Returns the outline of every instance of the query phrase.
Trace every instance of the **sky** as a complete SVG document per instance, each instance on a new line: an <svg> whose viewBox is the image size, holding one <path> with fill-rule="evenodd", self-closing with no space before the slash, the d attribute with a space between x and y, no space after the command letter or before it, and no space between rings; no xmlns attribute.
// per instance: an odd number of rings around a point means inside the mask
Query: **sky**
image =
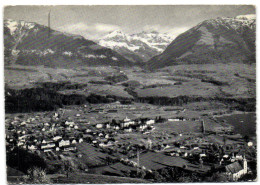
<svg viewBox="0 0 260 185"><path fill-rule="evenodd" d="M173 37L175 37L192 27L205 20L220 17L234 17L238 15L255 14L255 7L248 5L166 5L162 5L158 6L154 5L147 6L141 5L119 5L121 6L110 5L86 6L80 5L76 6L9 6L4 8L4 19L25 20L25 21L34 22L48 26L48 12L51 11L51 28L57 30L75 34L79 34L88 39L97 40L101 38L105 35L115 30L120 30L128 34L141 32L142 31L156 31L164 33L169 33Z"/></svg>

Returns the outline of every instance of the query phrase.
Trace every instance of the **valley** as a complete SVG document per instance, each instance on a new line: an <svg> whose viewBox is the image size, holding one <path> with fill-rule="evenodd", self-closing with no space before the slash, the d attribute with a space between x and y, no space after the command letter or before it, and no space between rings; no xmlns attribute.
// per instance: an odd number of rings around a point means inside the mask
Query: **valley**
<svg viewBox="0 0 260 185"><path fill-rule="evenodd" d="M209 157L216 157L211 154L211 145L222 148L222 153L215 151L215 155L240 155L246 152L247 159L252 162L251 166L254 170L254 152L256 144L256 137L250 134L244 135L234 124L222 120L220 116L228 114L234 116L245 112L255 111L255 90L254 82L250 80L255 78L254 66L243 64L218 65L218 67L208 64L206 65L180 65L160 69L156 72L151 73L138 67L132 68L108 67L88 67L69 69L55 69L42 67L10 66L5 69L6 97L6 129L9 155L15 154L15 133L19 136L17 141L20 147L40 156L44 162L48 175L53 182L71 182L66 177L62 176L63 161L70 161L74 172L70 172L69 176L79 170L76 174L85 176L94 174L105 175L104 178L115 177L145 178L140 174L136 175L136 169L146 175L145 179L149 182L158 181L154 171L164 174L160 170L166 166L170 166L180 173L190 178L191 173L199 175L198 179L194 179L190 181L205 181L210 177L213 161L205 158L203 167L200 167L197 156L205 154ZM140 147L140 165L143 170L138 170L137 158L138 148ZM59 142L66 141L70 142L64 146L60 147ZM182 182L181 177L174 176L174 181ZM253 142L253 147L245 147L247 142ZM162 182L173 181L163 176ZM14 164L7 162L10 167L18 169ZM150 163L146 162L147 155L152 159ZM26 168L17 167L22 171L26 174ZM82 179L74 182L87 182ZM237 74L246 77L240 79ZM253 118L251 125L256 125ZM26 122L24 126L18 125ZM57 141L52 139L60 137ZM182 166L187 166L184 171ZM203 174L207 174L206 180ZM48 140L47 145L43 142ZM134 125L123 125L129 123ZM193 143L194 139L199 141ZM55 173L60 174L59 178ZM147 124L150 120L152 124Z"/></svg>
<svg viewBox="0 0 260 185"><path fill-rule="evenodd" d="M251 181L256 179L257 173L256 166L257 162L256 155L257 142L256 133L256 69L255 46L255 14L231 17L220 17L203 21L177 36L155 31L145 31L129 34L119 30L114 30L101 37L95 42L82 36L55 30L41 24L19 20L5 19L4 24L4 58L6 159L8 183L17 183L147 183L222 182ZM40 175L35 179L35 173ZM106 24L102 28L108 28Z"/></svg>

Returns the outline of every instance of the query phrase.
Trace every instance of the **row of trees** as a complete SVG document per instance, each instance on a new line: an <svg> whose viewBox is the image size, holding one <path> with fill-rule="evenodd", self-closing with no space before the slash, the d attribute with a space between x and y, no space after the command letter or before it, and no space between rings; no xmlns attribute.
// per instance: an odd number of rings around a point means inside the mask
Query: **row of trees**
<svg viewBox="0 0 260 185"><path fill-rule="evenodd" d="M110 103L115 101L119 101L123 103L131 103L132 100L126 98L114 96L108 96L110 95L105 96L93 94L88 95L88 96L76 94L70 94L66 95L58 93L56 90L60 88L64 88L65 85L70 87L73 85L69 84L58 85L52 84L44 84L44 87L29 88L20 90L8 88L6 85L5 92L5 109L7 113L22 112L45 111L49 111L54 110L57 108L63 107L63 105L79 105L87 103Z"/></svg>
<svg viewBox="0 0 260 185"><path fill-rule="evenodd" d="M231 109L235 110L246 111L250 112L256 110L256 99L254 98L239 98L241 99L235 98L213 97L190 96L167 97L154 96L152 96L154 97L138 97L134 100L137 102L153 104L158 105L172 105L172 106L176 105L181 106L190 102L194 102L213 101L217 101L222 102L229 106Z"/></svg>
<svg viewBox="0 0 260 185"><path fill-rule="evenodd" d="M192 172L179 167L168 167L157 170L147 170L139 169L137 172L136 170L126 171L124 172L125 176L133 178L139 178L146 179L157 183L161 183L177 182L201 182L205 179L201 175L195 172Z"/></svg>

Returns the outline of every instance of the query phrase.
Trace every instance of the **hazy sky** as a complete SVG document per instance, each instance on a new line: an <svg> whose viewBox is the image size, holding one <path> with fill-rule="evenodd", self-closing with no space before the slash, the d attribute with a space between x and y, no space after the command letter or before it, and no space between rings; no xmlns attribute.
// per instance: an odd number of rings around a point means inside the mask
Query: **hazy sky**
<svg viewBox="0 0 260 185"><path fill-rule="evenodd" d="M207 19L222 17L233 17L238 15L253 14L255 13L255 7L246 5L238 6L218 5L220 6L212 5L207 6L191 5L180 5L142 6L141 5L135 6L106 6L10 6L5 8L4 13L4 18L7 19L23 20L32 22L36 22L40 24L47 25L47 16L49 11L51 10L51 28L58 30L81 35L89 39L97 39L114 30L121 30L127 33L132 33L144 31L155 30L161 32L170 32L174 37L201 22Z"/></svg>

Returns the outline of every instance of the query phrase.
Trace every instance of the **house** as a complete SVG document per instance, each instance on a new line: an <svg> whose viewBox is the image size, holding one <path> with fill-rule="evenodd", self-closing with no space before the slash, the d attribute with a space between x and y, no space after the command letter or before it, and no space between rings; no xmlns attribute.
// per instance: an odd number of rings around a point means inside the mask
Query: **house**
<svg viewBox="0 0 260 185"><path fill-rule="evenodd" d="M93 131L89 129L87 129L86 128L85 133L91 133Z"/></svg>
<svg viewBox="0 0 260 185"><path fill-rule="evenodd" d="M50 126L50 124L48 123L44 123L44 126Z"/></svg>
<svg viewBox="0 0 260 185"><path fill-rule="evenodd" d="M242 164L237 161L230 164L226 166L225 167L225 173L229 180L234 181L236 181L246 174L247 174L248 170L247 172L247 162L246 158L244 158L243 157Z"/></svg>
<svg viewBox="0 0 260 185"><path fill-rule="evenodd" d="M44 152L49 152L53 150L52 148L48 148L44 149Z"/></svg>
<svg viewBox="0 0 260 185"><path fill-rule="evenodd" d="M64 140L62 139L59 143L59 147L66 146L70 145L70 140Z"/></svg>
<svg viewBox="0 0 260 185"><path fill-rule="evenodd" d="M201 157L199 158L206 157L206 154L205 153L201 153L199 156Z"/></svg>
<svg viewBox="0 0 260 185"><path fill-rule="evenodd" d="M107 140L109 138L109 134L106 134L105 137Z"/></svg>
<svg viewBox="0 0 260 185"><path fill-rule="evenodd" d="M75 123L73 122L66 121L65 124L66 125L72 127L73 127Z"/></svg>
<svg viewBox="0 0 260 185"><path fill-rule="evenodd" d="M155 120L149 120L145 122L147 123L145 124L150 125L155 123Z"/></svg>
<svg viewBox="0 0 260 185"><path fill-rule="evenodd" d="M132 128L130 126L129 128L125 128L125 132L132 132Z"/></svg>
<svg viewBox="0 0 260 185"><path fill-rule="evenodd" d="M47 143L49 144L45 144L41 145L41 149L52 148L53 148L55 147L55 143Z"/></svg>
<svg viewBox="0 0 260 185"><path fill-rule="evenodd" d="M78 142L75 140L76 139L72 140L72 142L70 143L75 144Z"/></svg>
<svg viewBox="0 0 260 185"><path fill-rule="evenodd" d="M125 117L124 122L128 122L132 120L130 119L126 116L126 119Z"/></svg>
<svg viewBox="0 0 260 185"><path fill-rule="evenodd" d="M21 122L20 126L22 126L26 125L26 122L24 121L22 122Z"/></svg>
<svg viewBox="0 0 260 185"><path fill-rule="evenodd" d="M56 136L52 138L52 140L57 141L63 138L60 136Z"/></svg>
<svg viewBox="0 0 260 185"><path fill-rule="evenodd" d="M120 124L121 129L122 128L129 127L130 123L128 122L123 122L121 123Z"/></svg>
<svg viewBox="0 0 260 185"><path fill-rule="evenodd" d="M30 145L32 146L28 146L28 149L32 151L34 151L38 148L34 145Z"/></svg>
<svg viewBox="0 0 260 185"><path fill-rule="evenodd" d="M98 124L97 123L96 128L103 128L103 124Z"/></svg>
<svg viewBox="0 0 260 185"><path fill-rule="evenodd" d="M63 147L63 151L75 151L76 150L76 146L74 145L68 145L70 146L65 146Z"/></svg>
<svg viewBox="0 0 260 185"><path fill-rule="evenodd" d="M50 139L43 139L42 142L42 144L46 144L54 142Z"/></svg>
<svg viewBox="0 0 260 185"><path fill-rule="evenodd" d="M19 141L17 144L17 146L23 146L24 144L24 142Z"/></svg>
<svg viewBox="0 0 260 185"><path fill-rule="evenodd" d="M171 118L173 119L169 118L168 121L180 121L180 119L176 118Z"/></svg>

